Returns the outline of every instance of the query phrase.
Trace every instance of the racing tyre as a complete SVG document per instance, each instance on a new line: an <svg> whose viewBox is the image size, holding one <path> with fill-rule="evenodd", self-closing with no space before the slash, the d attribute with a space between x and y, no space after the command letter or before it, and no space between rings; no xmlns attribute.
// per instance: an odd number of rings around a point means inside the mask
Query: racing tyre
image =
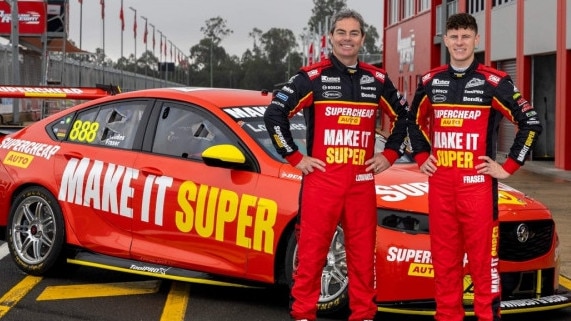
<svg viewBox="0 0 571 321"><path fill-rule="evenodd" d="M318 302L318 314L323 316L329 315L344 316L349 312L348 282L346 256L344 241L344 233L342 228L338 226L332 240L324 267L322 272L321 281L321 293ZM286 267L285 272L290 289L293 284L293 274L298 265L297 252L297 240L293 232L288 242L288 246L286 254Z"/></svg>
<svg viewBox="0 0 571 321"><path fill-rule="evenodd" d="M56 270L65 261L62 254L65 238L64 224L62 212L56 199L49 191L41 187L29 187L18 194L11 208L8 222L7 235L7 241L11 255L18 268L31 275L44 275Z"/></svg>

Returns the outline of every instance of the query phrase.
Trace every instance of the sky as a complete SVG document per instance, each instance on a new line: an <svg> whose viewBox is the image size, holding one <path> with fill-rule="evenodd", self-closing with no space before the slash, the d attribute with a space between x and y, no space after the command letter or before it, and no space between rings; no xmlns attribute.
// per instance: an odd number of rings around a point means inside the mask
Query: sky
<svg viewBox="0 0 571 321"><path fill-rule="evenodd" d="M147 49L152 50L152 24L155 28L155 56L159 57L159 30L164 38L184 54L189 55L190 48L198 43L204 36L200 30L210 18L219 16L226 21L227 28L232 29L233 33L223 38L221 44L229 54L240 57L248 49L253 48L253 39L247 36L255 27L265 32L274 27L292 30L301 44L299 36L307 25L313 9L313 0L243 0L239 1L227 0L105 0L105 33L103 33L100 0L83 0L80 6L80 0L69 0L69 30L68 37L85 51L94 52L96 48L104 48L107 55L113 60L136 53L138 57ZM374 26L382 36L383 0L346 0L347 6L361 13L366 23ZM125 22L125 30L121 32L120 8L123 1L123 10ZM143 35L146 21L141 17L147 18L148 38L147 44L143 43ZM133 30L135 13L136 9L137 23L137 31L136 40ZM167 61L170 61L170 43L167 52Z"/></svg>

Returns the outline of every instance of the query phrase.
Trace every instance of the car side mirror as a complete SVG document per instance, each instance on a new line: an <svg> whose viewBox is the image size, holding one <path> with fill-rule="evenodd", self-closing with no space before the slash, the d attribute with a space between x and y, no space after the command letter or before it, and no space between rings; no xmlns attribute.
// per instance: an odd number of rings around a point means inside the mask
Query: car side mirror
<svg viewBox="0 0 571 321"><path fill-rule="evenodd" d="M230 144L221 144L212 146L206 149L202 152L201 156L204 161L206 165L210 166L221 167L243 167L246 163L246 158L244 154L235 146Z"/></svg>

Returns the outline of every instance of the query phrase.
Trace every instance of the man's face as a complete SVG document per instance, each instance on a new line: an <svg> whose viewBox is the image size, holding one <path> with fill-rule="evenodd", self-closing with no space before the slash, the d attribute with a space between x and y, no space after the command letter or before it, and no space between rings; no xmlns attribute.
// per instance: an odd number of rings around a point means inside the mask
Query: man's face
<svg viewBox="0 0 571 321"><path fill-rule="evenodd" d="M446 47L447 47L451 57L451 64L457 67L468 67L474 59L474 53L479 41L479 35L476 34L474 30L461 28L459 29L452 29L448 30L444 38Z"/></svg>
<svg viewBox="0 0 571 321"><path fill-rule="evenodd" d="M361 31L360 24L356 19L351 18L347 18L338 21L333 32L330 36L330 41L332 45L332 49L335 56L347 65L348 65L348 61L355 61L349 64L356 63L358 54L360 49L363 45L365 37Z"/></svg>

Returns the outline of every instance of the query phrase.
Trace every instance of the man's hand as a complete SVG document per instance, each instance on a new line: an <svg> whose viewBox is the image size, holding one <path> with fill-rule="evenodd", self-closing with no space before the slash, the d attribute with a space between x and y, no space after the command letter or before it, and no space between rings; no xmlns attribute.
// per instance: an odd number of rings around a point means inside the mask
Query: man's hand
<svg viewBox="0 0 571 321"><path fill-rule="evenodd" d="M366 161L365 160L365 165L369 165L368 166L365 171L371 171L375 174L378 174L389 168L391 165L390 163L385 156L381 153L377 153L370 159Z"/></svg>
<svg viewBox="0 0 571 321"><path fill-rule="evenodd" d="M420 166L420 172L425 174L429 176L432 176L435 172L437 169L437 165L436 167L437 160L435 156L431 155L430 155L426 161Z"/></svg>
<svg viewBox="0 0 571 321"><path fill-rule="evenodd" d="M498 163L489 157L487 156L480 156L477 158L485 162L475 166L479 174L486 174L491 176L497 179L504 179L509 177L511 175L503 169L502 165Z"/></svg>
<svg viewBox="0 0 571 321"><path fill-rule="evenodd" d="M322 160L305 155L304 155L302 159L295 167L302 171L304 175L306 175L311 173L316 169L321 170L319 171L325 172L325 166L326 164Z"/></svg>

